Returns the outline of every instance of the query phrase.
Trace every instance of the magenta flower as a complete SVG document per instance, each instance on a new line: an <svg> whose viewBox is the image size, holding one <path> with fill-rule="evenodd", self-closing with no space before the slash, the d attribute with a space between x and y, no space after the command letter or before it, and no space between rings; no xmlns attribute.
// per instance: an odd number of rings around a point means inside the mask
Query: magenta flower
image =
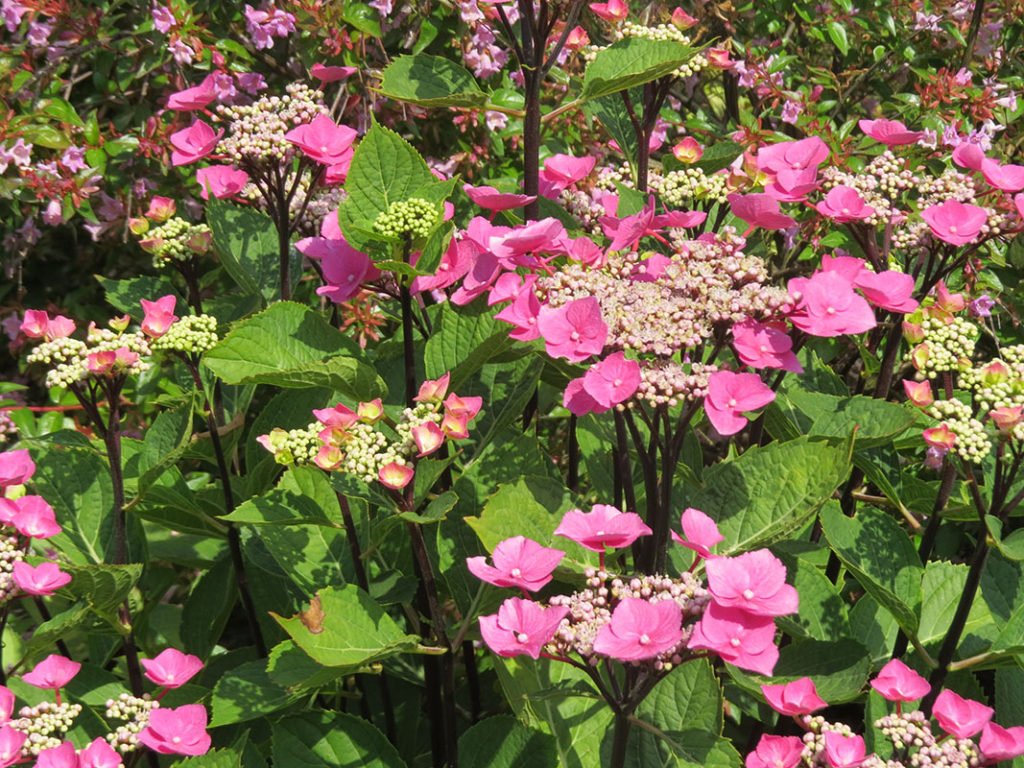
<svg viewBox="0 0 1024 768"><path fill-rule="evenodd" d="M782 616L796 612L798 607L798 594L793 586L786 584L786 568L768 549L761 549L729 558L712 558L706 564L708 589L715 601L725 607L735 608L758 616Z"/></svg>
<svg viewBox="0 0 1024 768"><path fill-rule="evenodd" d="M204 754L210 749L211 739L206 730L208 718L205 707L198 704L191 704L172 709L159 708L151 711L148 726L139 733L138 740L154 751L163 754L181 754L193 756Z"/></svg>
<svg viewBox="0 0 1024 768"><path fill-rule="evenodd" d="M285 134L285 139L299 148L305 155L318 162L327 165L341 164L352 151L352 144L357 135L356 131L346 126L337 125L327 114L320 114L310 123L297 126Z"/></svg>
<svg viewBox="0 0 1024 768"><path fill-rule="evenodd" d="M863 269L854 280L854 286L860 290L868 301L875 306L886 310L905 314L914 312L920 303L913 297L915 285L914 278L910 275L892 270L876 273Z"/></svg>
<svg viewBox="0 0 1024 768"><path fill-rule="evenodd" d="M375 279L379 276L379 272L373 265L368 255L356 250L345 239L331 239L320 237L309 237L298 241L295 245L296 249L308 257L319 261L326 285L317 288L317 294L325 296L335 303L342 303L351 299L359 293L363 282Z"/></svg>
<svg viewBox="0 0 1024 768"><path fill-rule="evenodd" d="M755 750L747 755L745 762L746 768L795 768L801 761L804 744L801 738L794 736L779 736L763 734Z"/></svg>
<svg viewBox="0 0 1024 768"><path fill-rule="evenodd" d="M744 195L732 193L727 198L734 215L749 224L748 233L757 227L769 230L787 229L795 225L796 221L791 217L780 212L778 201L766 193L752 193Z"/></svg>
<svg viewBox="0 0 1024 768"><path fill-rule="evenodd" d="M5 723L10 720L15 708L15 697L12 691L5 686L0 685L0 723Z"/></svg>
<svg viewBox="0 0 1024 768"><path fill-rule="evenodd" d="M776 325L766 325L752 319L748 318L732 326L733 347L742 363L756 369L767 368L784 370L799 373L804 370L792 350L793 343L791 338Z"/></svg>
<svg viewBox="0 0 1024 768"><path fill-rule="evenodd" d="M547 548L532 540L521 536L517 536L502 541L495 548L492 554L494 566L487 566L485 557L479 556L466 559L468 569L481 580L499 587L516 587L529 592L537 591L551 581L553 571L565 555L563 551L552 548Z"/></svg>
<svg viewBox="0 0 1024 768"><path fill-rule="evenodd" d="M120 755L101 737L97 737L77 755L79 759L78 768L118 768L124 764Z"/></svg>
<svg viewBox="0 0 1024 768"><path fill-rule="evenodd" d="M802 170L786 169L778 171L773 180L765 185L765 193L780 202L803 202L808 194L818 188L817 168L807 168Z"/></svg>
<svg viewBox="0 0 1024 768"><path fill-rule="evenodd" d="M824 735L825 745L825 757L828 764L832 768L855 768L864 761L866 754L865 744L862 737L858 735L847 737L833 731L826 731Z"/></svg>
<svg viewBox="0 0 1024 768"><path fill-rule="evenodd" d="M584 376L584 389L601 407L608 408L626 401L636 392L641 383L640 368L637 361L626 359L623 352L618 352L609 356L587 370Z"/></svg>
<svg viewBox="0 0 1024 768"><path fill-rule="evenodd" d="M198 85L176 92L169 97L166 108L177 111L191 111L203 109L216 99L217 95L215 87L216 74L211 73Z"/></svg>
<svg viewBox="0 0 1024 768"><path fill-rule="evenodd" d="M28 595L47 596L71 581L71 575L61 571L56 563L47 561L34 568L24 561L17 561L13 567L12 578L17 586Z"/></svg>
<svg viewBox="0 0 1024 768"><path fill-rule="evenodd" d="M27 449L17 449L0 453L0 487L6 487L24 484L34 474L36 467L29 454Z"/></svg>
<svg viewBox="0 0 1024 768"><path fill-rule="evenodd" d="M743 412L756 410L775 400L775 393L763 383L758 375L753 373L738 373L723 370L712 373L708 380L708 393L705 398L704 405L709 421L722 436L736 434L748 424Z"/></svg>
<svg viewBox="0 0 1024 768"><path fill-rule="evenodd" d="M248 182L249 177L245 171L224 165L208 166L197 170L196 178L201 190L200 194L203 200L208 200L211 194L218 199L227 198L237 194L243 189Z"/></svg>
<svg viewBox="0 0 1024 768"><path fill-rule="evenodd" d="M793 278L788 285L790 293L799 297L798 307L790 316L791 323L814 336L830 337L845 334L858 334L876 326L875 316L868 302L854 291L851 283L836 271L816 272L811 278Z"/></svg>
<svg viewBox="0 0 1024 768"><path fill-rule="evenodd" d="M36 768L79 768L78 756L74 744L69 741L64 741L58 746L40 751L35 764Z"/></svg>
<svg viewBox="0 0 1024 768"><path fill-rule="evenodd" d="M144 318L139 329L149 337L155 339L164 335L175 321L179 319L174 313L176 298L172 293L153 301L141 299L140 303L144 311Z"/></svg>
<svg viewBox="0 0 1024 768"><path fill-rule="evenodd" d="M61 526L56 522L54 510L42 497L35 495L27 495L13 501L17 509L12 521L13 525L22 535L42 540L56 535L62 531Z"/></svg>
<svg viewBox="0 0 1024 768"><path fill-rule="evenodd" d="M570 381L566 387L563 397L563 404L573 415L580 416L590 413L605 413L609 408L600 405L586 390L584 377L579 377Z"/></svg>
<svg viewBox="0 0 1024 768"><path fill-rule="evenodd" d="M510 193L502 193L494 187L488 186L474 187L468 183L463 185L463 191L474 203L483 208L496 212L520 208L536 200L536 196Z"/></svg>
<svg viewBox="0 0 1024 768"><path fill-rule="evenodd" d="M551 198L557 197L565 188L589 175L596 164L596 158L592 156L579 158L564 154L556 154L546 160L543 169L540 174L541 186L541 194L546 197Z"/></svg>
<svg viewBox="0 0 1024 768"><path fill-rule="evenodd" d="M982 227L987 223L987 212L978 206L963 203L956 200L948 200L941 204L931 206L921 211L921 216L929 226L933 235L937 238L953 245L962 245L972 242L980 235Z"/></svg>
<svg viewBox="0 0 1024 768"><path fill-rule="evenodd" d="M223 128L215 133L211 126L201 120L197 120L187 128L171 134L170 141L173 147L171 159L174 166L186 165L209 155L214 149L224 133Z"/></svg>
<svg viewBox="0 0 1024 768"><path fill-rule="evenodd" d="M35 666L31 672L22 675L21 679L25 682L38 688L55 690L63 687L76 675L81 667L79 663L58 655L50 654L41 662Z"/></svg>
<svg viewBox="0 0 1024 768"><path fill-rule="evenodd" d="M1012 760L1024 754L1024 726L1005 728L990 722L984 725L979 745L986 764Z"/></svg>
<svg viewBox="0 0 1024 768"><path fill-rule="evenodd" d="M783 715L792 716L811 713L828 705L818 695L814 684L810 677L805 677L798 680L783 684L764 684L760 687L769 705L776 711Z"/></svg>
<svg viewBox="0 0 1024 768"><path fill-rule="evenodd" d="M142 659L140 662L144 669L146 677L156 684L169 688L178 688L185 684L203 668L203 663L197 656L183 653L173 648L167 648L156 657L152 659Z"/></svg>
<svg viewBox="0 0 1024 768"><path fill-rule="evenodd" d="M825 198L816 205L816 209L824 216L833 219L838 223L847 223L866 219L874 215L875 209L866 203L857 190L845 185L837 185L826 193Z"/></svg>
<svg viewBox="0 0 1024 768"><path fill-rule="evenodd" d="M540 251L547 252L560 249L559 241L566 236L564 225L556 219L551 217L516 227L500 235L490 237L489 247L491 253L497 257L507 269L519 266L531 267L540 263L534 258L523 258L528 254Z"/></svg>
<svg viewBox="0 0 1024 768"><path fill-rule="evenodd" d="M703 512L693 508L687 508L682 514L680 520L683 536L671 531L672 540L696 552L700 557L705 559L713 557L710 551L711 547L724 540L714 520Z"/></svg>
<svg viewBox="0 0 1024 768"><path fill-rule="evenodd" d="M505 600L497 614L479 617L480 630L484 641L492 651L503 657L510 657L526 654L538 660L542 649L553 637L560 623L570 610L567 606L554 606L545 608L532 601L514 597Z"/></svg>
<svg viewBox="0 0 1024 768"><path fill-rule="evenodd" d="M0 768L5 768L21 761L21 751L28 734L16 730L7 723L0 728Z"/></svg>
<svg viewBox="0 0 1024 768"><path fill-rule="evenodd" d="M949 689L944 689L937 697L934 703L932 713L942 730L958 738L966 739L981 731L985 724L990 721L994 713L993 709L978 702L961 697Z"/></svg>
<svg viewBox="0 0 1024 768"><path fill-rule="evenodd" d="M439 264L436 273L431 276L417 276L413 281L410 290L413 294L447 287L453 284L466 275L473 265L475 255L477 251L475 244L467 240L457 240L453 238Z"/></svg>
<svg viewBox="0 0 1024 768"><path fill-rule="evenodd" d="M923 133L909 130L902 122L881 118L876 120L860 120L858 124L861 130L870 137L889 146L897 146L917 143Z"/></svg>
<svg viewBox="0 0 1024 768"><path fill-rule="evenodd" d="M571 540L592 551L603 553L608 546L614 549L630 546L638 537L653 534L651 530L636 513L629 512L625 513L610 505L595 504L588 514L577 508L566 512L554 534Z"/></svg>
<svg viewBox="0 0 1024 768"><path fill-rule="evenodd" d="M395 490L399 490L405 487L412 479L414 475L414 471L412 467L394 462L392 462L382 467L381 467L378 473L378 480L387 487Z"/></svg>
<svg viewBox="0 0 1024 768"><path fill-rule="evenodd" d="M628 6L621 0L608 0L607 2L599 3L590 3L589 7L594 13L607 22L616 23L624 19L628 16Z"/></svg>
<svg viewBox="0 0 1024 768"><path fill-rule="evenodd" d="M310 74L313 78L320 80L323 84L345 80L352 75L358 72L358 68L347 66L330 66L319 63L316 63L311 67Z"/></svg>
<svg viewBox="0 0 1024 768"><path fill-rule="evenodd" d="M412 436L418 450L417 457L423 457L429 455L440 448L444 441L445 436L443 431L436 423L428 421L413 427L411 431Z"/></svg>
<svg viewBox="0 0 1024 768"><path fill-rule="evenodd" d="M654 603L636 597L625 597L614 609L610 622L601 627L594 641L594 652L626 662L654 658L675 648L683 638L681 610L675 600L664 600Z"/></svg>
<svg viewBox="0 0 1024 768"><path fill-rule="evenodd" d="M723 660L741 668L770 676L778 659L778 648L774 645L775 627L774 621L771 617L753 615L741 610L725 607L712 600L694 629L687 647L693 650L709 650L719 655Z"/></svg>
<svg viewBox="0 0 1024 768"><path fill-rule="evenodd" d="M1024 189L1024 166L1011 164L1001 165L995 160L985 158L982 164L981 170L984 177L991 186L1006 192L1017 192Z"/></svg>
<svg viewBox="0 0 1024 768"><path fill-rule="evenodd" d="M952 159L954 163L961 167L971 170L980 171L986 158L983 150L976 144L969 142L963 142L955 147L952 153Z"/></svg>
<svg viewBox="0 0 1024 768"><path fill-rule="evenodd" d="M889 701L910 702L924 697L930 691L930 686L927 680L898 659L891 659L880 671L874 680L870 683L872 688Z"/></svg>
<svg viewBox="0 0 1024 768"><path fill-rule="evenodd" d="M814 136L802 140L778 143L761 147L757 154L757 169L767 173L776 174L784 170L799 171L812 168L816 168L828 158L829 148L821 138Z"/></svg>
<svg viewBox="0 0 1024 768"><path fill-rule="evenodd" d="M561 357L573 362L581 362L592 355L601 354L608 334L608 328L602 318L600 305L594 296L575 300L555 309L542 307L537 321L540 334L544 338L547 352L553 357Z"/></svg>

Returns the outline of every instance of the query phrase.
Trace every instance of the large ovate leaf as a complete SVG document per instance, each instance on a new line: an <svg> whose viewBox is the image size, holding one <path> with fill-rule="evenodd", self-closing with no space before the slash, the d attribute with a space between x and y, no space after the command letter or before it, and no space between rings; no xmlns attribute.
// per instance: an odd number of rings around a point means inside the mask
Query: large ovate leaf
<svg viewBox="0 0 1024 768"><path fill-rule="evenodd" d="M659 41L636 37L626 37L600 51L586 69L581 99L591 99L634 87L673 73L694 56L696 51L688 45L675 41Z"/></svg>
<svg viewBox="0 0 1024 768"><path fill-rule="evenodd" d="M99 615L114 623L119 623L116 615L118 609L142 574L142 564L121 565L95 564L66 566L61 569L70 574L73 579L60 591L76 599L84 600Z"/></svg>
<svg viewBox="0 0 1024 768"><path fill-rule="evenodd" d="M228 335L203 356L203 363L228 384L263 383L287 388L328 387L356 400L369 400L383 393L385 385L372 366L365 362L365 355L359 347L310 308L291 302L277 302L262 312L236 325Z"/></svg>
<svg viewBox="0 0 1024 768"><path fill-rule="evenodd" d="M843 441L854 435L856 449L869 448L884 444L905 431L918 419L916 413L904 405L861 395L849 397L843 397L801 389L797 380L781 390L772 406L787 416L801 433L811 436L821 436Z"/></svg>
<svg viewBox="0 0 1024 768"><path fill-rule="evenodd" d="M275 488L268 492L245 502L223 518L232 522L259 525L283 525L308 524L332 527L341 527L343 523L336 494L324 472L312 466L292 466L284 473Z"/></svg>
<svg viewBox="0 0 1024 768"><path fill-rule="evenodd" d="M943 561L928 562L922 582L923 599L917 640L923 645L942 642L948 633L965 587L969 567L965 564L956 564ZM983 600L975 599L971 604L955 659L969 657L985 651L998 635L998 629L991 613ZM1024 648L1024 636L1020 642Z"/></svg>
<svg viewBox="0 0 1024 768"><path fill-rule="evenodd" d="M272 725L272 751L274 765L292 768L406 768L397 751L373 725L364 719L338 712L312 712L281 719Z"/></svg>
<svg viewBox="0 0 1024 768"><path fill-rule="evenodd" d="M554 737L540 730L522 725L510 716L494 716L486 719L470 727L459 739L460 768L547 768L557 764L557 754Z"/></svg>
<svg viewBox="0 0 1024 768"><path fill-rule="evenodd" d="M235 749L217 749L201 755L184 759L174 763L170 768L240 768L242 757L241 753Z"/></svg>
<svg viewBox="0 0 1024 768"><path fill-rule="evenodd" d="M590 118L599 120L609 134L618 144L626 158L630 160L632 169L638 154L639 143L636 132L621 94L615 93L591 100L584 107L585 114ZM643 94L640 88L630 90L629 96L635 111L640 108Z"/></svg>
<svg viewBox="0 0 1024 768"><path fill-rule="evenodd" d="M450 59L424 54L399 56L387 66L381 75L382 80L378 90L384 96L400 101L426 107L459 107L468 108L481 106L487 102L487 94L480 89L472 73Z"/></svg>
<svg viewBox="0 0 1024 768"><path fill-rule="evenodd" d="M796 588L799 596L798 613L777 618L777 623L789 633L824 641L836 640L851 636L846 605L834 584L816 567L802 558L787 558L788 582Z"/></svg>
<svg viewBox="0 0 1024 768"><path fill-rule="evenodd" d="M860 643L850 639L828 642L807 639L794 642L780 650L780 656L771 677L741 670L730 665L728 669L733 679L744 688L760 696L760 685L790 682L805 677L811 677L820 697L832 704L848 701L858 697L867 680L871 667L871 659L868 650Z"/></svg>
<svg viewBox="0 0 1024 768"><path fill-rule="evenodd" d="M214 245L225 269L234 281L248 294L258 294L268 301L280 298L280 263L278 233L273 221L269 216L256 208L236 206L211 196L206 206L206 217L211 230ZM292 250L290 256L290 277L297 277L295 266L291 261L297 261Z"/></svg>
<svg viewBox="0 0 1024 768"><path fill-rule="evenodd" d="M982 576L980 587L981 597L985 603L999 632L992 646L992 651L999 652L1013 650L1024 650L1024 567L1020 563L1009 560L997 552L990 552Z"/></svg>
<svg viewBox="0 0 1024 768"><path fill-rule="evenodd" d="M456 308L447 302L439 306L435 316L435 330L427 341L424 354L424 361L427 378L436 378L451 372L449 387L451 391L458 391L461 384L475 373L495 355L509 348L513 343L508 336L508 326L504 323L494 320L495 308L485 306L483 302L476 302L466 307Z"/></svg>
<svg viewBox="0 0 1024 768"><path fill-rule="evenodd" d="M212 715L209 722L212 727L251 720L281 710L296 700L299 696L273 681L266 670L266 661L262 659L245 663L229 671L218 680L211 697Z"/></svg>

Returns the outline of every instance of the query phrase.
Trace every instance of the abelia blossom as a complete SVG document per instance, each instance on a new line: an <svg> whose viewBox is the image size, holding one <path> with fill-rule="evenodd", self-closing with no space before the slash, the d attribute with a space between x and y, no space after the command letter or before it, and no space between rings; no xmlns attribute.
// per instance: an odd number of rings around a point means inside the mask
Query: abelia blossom
<svg viewBox="0 0 1024 768"><path fill-rule="evenodd" d="M723 606L712 600L694 629L687 646L692 650L709 650L719 655L724 661L740 668L770 676L778 659L778 649L774 643L775 625L771 617L753 615L741 610Z"/></svg>
<svg viewBox="0 0 1024 768"><path fill-rule="evenodd" d="M774 401L775 393L765 385L758 375L753 373L738 373L723 370L712 373L708 380L708 393L704 401L704 408L710 422L721 435L726 436L737 433L746 426L747 421L743 413L756 410Z"/></svg>
<svg viewBox="0 0 1024 768"><path fill-rule="evenodd" d="M887 700L892 701L908 702L923 698L930 690L930 686L927 680L898 659L892 659L883 667L875 678L870 684L872 688Z"/></svg>
<svg viewBox="0 0 1024 768"><path fill-rule="evenodd" d="M588 514L577 508L566 512L553 534L570 539L588 550L603 553L606 547L619 548L629 546L640 536L649 535L653 532L636 513L629 512L625 513L610 505L595 504Z"/></svg>
<svg viewBox="0 0 1024 768"><path fill-rule="evenodd" d="M922 136L922 132L909 130L902 122L882 118L875 120L859 120L858 125L863 132L875 140L890 146L898 146L916 143Z"/></svg>
<svg viewBox="0 0 1024 768"><path fill-rule="evenodd" d="M984 725L979 745L985 764L991 764L996 762L1013 760L1018 757L1024 755L1024 726L1005 728L994 723L990 722Z"/></svg>
<svg viewBox="0 0 1024 768"><path fill-rule="evenodd" d="M765 548L729 558L712 558L706 564L708 590L716 602L723 606L740 609L755 615L766 616L781 616L796 612L798 605L798 595L796 589L785 582L786 570L782 562Z"/></svg>
<svg viewBox="0 0 1024 768"><path fill-rule="evenodd" d="M195 655L183 653L173 648L167 648L152 659L141 659L140 663L145 671L145 676L156 684L171 689L183 686L203 668L203 662Z"/></svg>
<svg viewBox="0 0 1024 768"><path fill-rule="evenodd" d="M682 536L671 530L671 536L674 541L695 552L703 559L714 557L710 551L711 547L724 540L714 520L703 512L693 508L688 508L681 514L680 522L683 533Z"/></svg>
<svg viewBox="0 0 1024 768"><path fill-rule="evenodd" d="M826 731L824 735L826 761L831 768L855 768L865 761L866 754L866 748L863 738L857 734L848 737L833 731Z"/></svg>
<svg viewBox="0 0 1024 768"><path fill-rule="evenodd" d="M778 713L789 716L809 714L828 705L818 696L815 685L809 676L798 680L782 684L762 684L761 690L768 704Z"/></svg>
<svg viewBox="0 0 1024 768"><path fill-rule="evenodd" d="M296 146L307 156L316 161L325 165L334 165L339 164L350 158L352 151L352 144L357 135L356 131L346 126L337 125L327 114L319 114L312 122L297 126L285 134L285 139Z"/></svg>
<svg viewBox="0 0 1024 768"><path fill-rule="evenodd" d="M796 171L816 168L827 159L829 152L828 145L820 138L815 136L796 141L782 142L776 144L763 146L758 150L756 162L757 169L766 173L777 174L783 170Z"/></svg>
<svg viewBox="0 0 1024 768"><path fill-rule="evenodd" d="M16 585L25 593L38 596L50 596L58 589L71 581L71 575L62 571L56 563L47 561L34 567L23 561L18 561L13 565L12 577Z"/></svg>
<svg viewBox="0 0 1024 768"><path fill-rule="evenodd" d="M212 127L202 120L197 120L187 128L171 134L170 141L173 147L171 158L173 166L186 165L196 161L210 154L214 149L224 133L224 128L215 132Z"/></svg>
<svg viewBox="0 0 1024 768"><path fill-rule="evenodd" d="M36 467L30 456L29 451L25 449L17 449L0 453L0 487L22 485L34 474Z"/></svg>
<svg viewBox="0 0 1024 768"><path fill-rule="evenodd" d="M757 369L779 369L799 373L804 370L792 350L793 340L776 325L767 325L748 318L732 326L733 347L742 363Z"/></svg>
<svg viewBox="0 0 1024 768"><path fill-rule="evenodd" d="M165 334L173 323L180 318L174 314L176 298L172 293L153 301L141 299L140 303L144 311L144 318L140 328L144 334L153 339L159 338Z"/></svg>
<svg viewBox="0 0 1024 768"><path fill-rule="evenodd" d="M613 610L610 621L599 630L593 644L594 652L626 662L637 661L654 658L676 647L683 638L682 613L678 604L673 600L664 600L653 603L636 597L624 597Z"/></svg>
<svg viewBox="0 0 1024 768"><path fill-rule="evenodd" d="M245 171L229 166L220 165L216 166L209 166L196 170L196 180L200 187L202 200L208 200L211 194L217 199L229 198L241 192L250 179Z"/></svg>
<svg viewBox="0 0 1024 768"><path fill-rule="evenodd" d="M191 111L204 109L218 97L215 87L215 73L210 73L197 85L172 94L167 101L167 108L176 111Z"/></svg>
<svg viewBox="0 0 1024 768"><path fill-rule="evenodd" d="M982 227L987 224L988 214L983 208L955 200L948 200L942 203L928 207L921 212L921 216L928 225L933 235L942 241L958 246L973 242L981 233Z"/></svg>
<svg viewBox="0 0 1024 768"><path fill-rule="evenodd" d="M793 278L788 285L790 293L800 298L797 308L789 317L794 325L812 335L825 337L861 333L877 325L874 313L866 300L854 292L852 283L835 271L817 272L811 278Z"/></svg>
<svg viewBox="0 0 1024 768"><path fill-rule="evenodd" d="M480 616L479 621L482 638L489 648L500 656L509 657L526 654L537 660L543 648L552 638L562 620L570 612L567 606L553 606L545 608L532 601L514 597L505 600L496 615Z"/></svg>
<svg viewBox="0 0 1024 768"><path fill-rule="evenodd" d="M933 705L932 714L937 721L942 730L958 738L965 739L969 738L980 731L991 719L994 713L992 708L975 701L963 698L951 690L945 688L937 697Z"/></svg>
<svg viewBox="0 0 1024 768"><path fill-rule="evenodd" d="M561 357L573 362L581 362L592 355L601 354L608 334L608 328L602 318L600 305L595 297L585 297L568 303L555 309L543 307L538 317L538 328L545 341L547 353L553 357Z"/></svg>
<svg viewBox="0 0 1024 768"><path fill-rule="evenodd" d="M37 688L54 690L64 687L80 670L81 664L65 657L54 654L50 654L33 668L31 672L22 675L21 680Z"/></svg>
<svg viewBox="0 0 1024 768"><path fill-rule="evenodd" d="M161 754L179 754L195 756L205 754L211 746L211 739L206 730L208 718L206 709L203 705L193 704L179 707L175 709L165 708L157 708L150 712L148 724L138 735L138 740L147 747Z"/></svg>
<svg viewBox="0 0 1024 768"><path fill-rule="evenodd" d="M539 590L551 581L553 572L566 553L557 549L544 547L538 543L521 535L501 541L492 552L493 567L486 564L486 559L482 556L467 558L466 563L469 570L481 580L499 587L515 587L531 592Z"/></svg>
<svg viewBox="0 0 1024 768"><path fill-rule="evenodd" d="M991 296L984 293L968 303L968 308L971 315L975 317L986 318L991 316L991 311L997 302Z"/></svg>
<svg viewBox="0 0 1024 768"><path fill-rule="evenodd" d="M804 746L803 740L795 736L777 736L763 733L756 748L745 757L745 768L795 768L802 760L802 754Z"/></svg>
<svg viewBox="0 0 1024 768"><path fill-rule="evenodd" d="M875 214L875 209L866 203L857 190L845 185L836 185L826 193L825 198L815 206L818 212L838 223L846 223L867 219Z"/></svg>
<svg viewBox="0 0 1024 768"><path fill-rule="evenodd" d="M589 368L584 376L584 389L601 407L608 408L626 401L637 391L641 382L640 367L638 361L626 359L623 352L617 352Z"/></svg>
<svg viewBox="0 0 1024 768"><path fill-rule="evenodd" d="M747 234L755 228L761 228L769 230L787 229L795 225L796 221L791 217L780 212L778 201L766 193L752 193L744 195L732 192L727 198L734 215L750 224Z"/></svg>

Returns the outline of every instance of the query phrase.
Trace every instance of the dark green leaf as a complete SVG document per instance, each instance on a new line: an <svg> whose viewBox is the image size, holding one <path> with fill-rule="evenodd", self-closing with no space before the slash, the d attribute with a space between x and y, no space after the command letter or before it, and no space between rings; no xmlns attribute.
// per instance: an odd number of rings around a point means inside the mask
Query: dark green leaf
<svg viewBox="0 0 1024 768"><path fill-rule="evenodd" d="M231 670L218 680L211 697L212 714L210 720L211 727L252 720L280 710L297 700L298 694L289 691L272 680L266 670L267 660L260 659L243 664Z"/></svg>
<svg viewBox="0 0 1024 768"><path fill-rule="evenodd" d="M460 765L464 768L548 768L557 764L557 753L554 739L550 734L522 725L511 716L498 716L488 718L470 727L459 739Z"/></svg>
<svg viewBox="0 0 1024 768"><path fill-rule="evenodd" d="M341 713L313 712L282 719L272 725L273 765L294 768L404 768L405 764L397 751L375 727L364 719Z"/></svg>

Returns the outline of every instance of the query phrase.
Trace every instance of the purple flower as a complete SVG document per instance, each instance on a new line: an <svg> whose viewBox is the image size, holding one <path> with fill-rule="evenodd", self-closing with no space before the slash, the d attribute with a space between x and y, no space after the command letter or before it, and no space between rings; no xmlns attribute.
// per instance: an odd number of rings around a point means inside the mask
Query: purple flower
<svg viewBox="0 0 1024 768"><path fill-rule="evenodd" d="M61 156L60 162L69 172L76 173L89 168L88 164L84 161L85 148L74 146L67 148Z"/></svg>
<svg viewBox="0 0 1024 768"><path fill-rule="evenodd" d="M151 13L153 18L155 28L160 32L166 34L178 24L172 10L168 7L160 6L153 6Z"/></svg>
<svg viewBox="0 0 1024 768"><path fill-rule="evenodd" d="M786 100L781 113L781 118L784 123L795 124L803 110L803 106L798 102L791 100Z"/></svg>
<svg viewBox="0 0 1024 768"><path fill-rule="evenodd" d="M969 302L968 306L970 314L976 317L990 317L992 309L996 303L994 299L986 294L984 294Z"/></svg>

